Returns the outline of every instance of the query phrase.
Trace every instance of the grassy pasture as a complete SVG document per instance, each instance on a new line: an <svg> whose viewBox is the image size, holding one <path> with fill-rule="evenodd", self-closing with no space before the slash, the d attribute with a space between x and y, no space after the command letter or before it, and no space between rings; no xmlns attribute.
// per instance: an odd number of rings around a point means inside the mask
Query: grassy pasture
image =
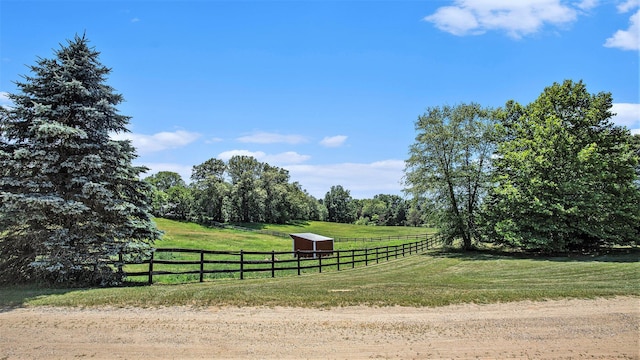
<svg viewBox="0 0 640 360"><path fill-rule="evenodd" d="M422 227L384 226L370 226L313 221L299 221L288 224L263 224L259 223L243 224L236 224L241 226L258 230L267 230L285 233L292 233L309 232L340 239L345 238L378 238L390 236L418 235L430 233L435 233L434 229Z"/></svg>
<svg viewBox="0 0 640 360"><path fill-rule="evenodd" d="M289 254L277 254L278 260L293 260L291 239L254 232L230 229L211 228L195 224L162 219L156 219L158 227L165 232L163 239L155 243L157 248L176 248L224 251L289 252ZM336 225L336 229L333 233L343 237L354 238L363 238L367 228L372 229L367 239L403 236L408 235L422 235L427 233L427 229L423 228L389 227L372 227L343 224L335 224L323 222L306 222L293 225L285 225L243 224L254 229L270 230L284 233L303 232L315 232L323 234L328 234L332 233L332 225ZM336 242L333 247L337 250L346 250L399 245L404 243L417 241L417 239L391 239L387 240L364 241L360 240ZM199 278L199 274L183 274L181 275L159 276L155 277L154 282L167 283L178 283L195 281ZM156 253L155 260L178 260L199 261L200 254L174 253ZM153 269L168 271L198 271L200 265L178 265L158 264ZM207 259L239 261L239 257L232 255L207 255ZM206 274L205 279L216 279L234 277L239 277L238 273L226 274ZM125 271L145 271L149 268L147 264L125 266ZM245 255L245 260L251 260L255 261L266 260L265 255ZM255 272L244 276L255 277L270 277L271 273L263 272ZM146 276L129 277L129 280L143 282L148 281ZM276 271L277 276L293 275L294 271ZM218 264L215 268L237 269L239 265L229 265L225 266ZM307 269L302 272L314 273L318 270ZM213 269L212 265L206 265L204 269ZM291 263L283 266L295 266ZM306 265L313 265L310 261Z"/></svg>
<svg viewBox="0 0 640 360"><path fill-rule="evenodd" d="M587 298L621 296L640 296L640 249L617 249L607 253L592 256L544 257L484 251L464 252L432 250L424 254L352 269L277 278L223 279L201 283L179 284L155 284L151 286L132 286L117 288L73 289L42 289L31 286L0 288L0 306L139 306L143 307L180 305L195 306L282 306L327 307L357 305L388 306L437 306L460 303L485 303L566 298ZM278 246L290 251L291 240L255 233L232 230L217 230L195 225L158 219L158 226L167 232L164 240L157 243L159 247L212 248L238 250L242 248L250 249L279 250Z"/></svg>

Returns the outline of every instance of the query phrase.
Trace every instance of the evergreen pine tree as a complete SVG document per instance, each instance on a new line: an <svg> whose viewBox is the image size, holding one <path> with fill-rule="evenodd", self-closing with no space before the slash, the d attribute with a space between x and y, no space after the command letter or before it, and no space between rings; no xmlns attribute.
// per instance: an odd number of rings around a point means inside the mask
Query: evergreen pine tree
<svg viewBox="0 0 640 360"><path fill-rule="evenodd" d="M118 114L116 107L124 99L105 83L110 70L99 62L99 53L89 46L86 37L77 36L65 46L61 46L53 59L40 59L30 69L33 74L16 83L20 93L8 95L14 105L0 109L0 282L43 282L69 285L116 284L122 280L122 274L118 270L118 253L138 256L150 251L152 242L160 236L149 214L150 186L138 178L146 168L131 166L136 154L129 141L110 140L110 133L126 132L129 117Z"/></svg>

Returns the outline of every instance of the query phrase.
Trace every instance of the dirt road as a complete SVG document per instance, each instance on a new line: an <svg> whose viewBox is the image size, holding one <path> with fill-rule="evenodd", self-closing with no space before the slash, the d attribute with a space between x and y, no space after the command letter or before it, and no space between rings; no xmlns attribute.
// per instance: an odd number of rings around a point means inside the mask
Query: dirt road
<svg viewBox="0 0 640 360"><path fill-rule="evenodd" d="M640 298L621 297L612 299L547 301L483 305L466 304L436 308L391 307L387 308L353 307L326 309L283 308L239 308L235 307L203 308L170 307L149 309L133 308L22 308L0 312L0 359L64 359L81 358L104 359L200 359L204 358L289 359L571 359L640 359Z"/></svg>

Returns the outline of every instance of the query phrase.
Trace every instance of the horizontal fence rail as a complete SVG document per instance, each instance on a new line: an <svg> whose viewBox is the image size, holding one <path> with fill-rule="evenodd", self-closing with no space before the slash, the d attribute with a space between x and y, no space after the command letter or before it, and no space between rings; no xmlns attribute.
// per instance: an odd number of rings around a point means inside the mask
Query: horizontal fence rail
<svg viewBox="0 0 640 360"><path fill-rule="evenodd" d="M206 277L216 278L225 277L237 277L243 279L250 274L263 274L262 277L273 277L294 273L298 275L311 272L316 272L320 273L324 270L335 270L339 271L348 268L354 268L358 265L368 265L421 253L440 244L440 239L435 236L423 236L423 239L415 242L371 248L345 250L287 251L256 252L252 251L218 251L193 249L161 248L155 249L150 258L144 261L124 264L128 269L123 272L128 277L146 277L149 284L154 283L154 277L170 275L177 276L184 276L186 281L204 281ZM132 267L140 270L128 270Z"/></svg>

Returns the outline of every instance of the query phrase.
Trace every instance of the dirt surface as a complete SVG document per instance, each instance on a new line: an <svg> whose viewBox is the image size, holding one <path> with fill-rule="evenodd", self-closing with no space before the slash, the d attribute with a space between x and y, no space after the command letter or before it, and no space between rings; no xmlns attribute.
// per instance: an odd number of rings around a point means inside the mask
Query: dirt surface
<svg viewBox="0 0 640 360"><path fill-rule="evenodd" d="M18 308L0 313L0 359L62 359L85 358L118 359L180 359L203 358L293 359L534 359L640 359L640 298L621 297L612 299L546 301L483 305L467 304L435 308L383 307L351 307L327 309L230 307L200 308L173 307L148 309L136 308Z"/></svg>

